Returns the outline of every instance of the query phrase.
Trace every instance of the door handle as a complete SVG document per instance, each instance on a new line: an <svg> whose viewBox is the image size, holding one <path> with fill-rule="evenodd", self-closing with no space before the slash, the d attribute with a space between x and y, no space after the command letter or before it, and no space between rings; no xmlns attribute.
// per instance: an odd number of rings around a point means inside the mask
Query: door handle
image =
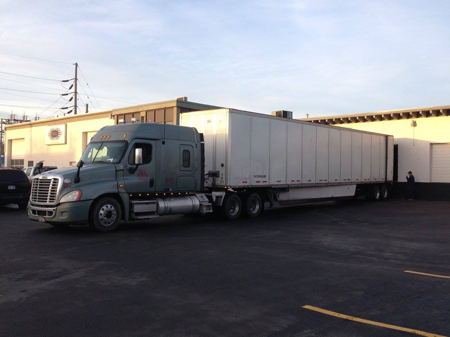
<svg viewBox="0 0 450 337"><path fill-rule="evenodd" d="M149 183L150 187L150 188L154 187L154 178L151 178Z"/></svg>

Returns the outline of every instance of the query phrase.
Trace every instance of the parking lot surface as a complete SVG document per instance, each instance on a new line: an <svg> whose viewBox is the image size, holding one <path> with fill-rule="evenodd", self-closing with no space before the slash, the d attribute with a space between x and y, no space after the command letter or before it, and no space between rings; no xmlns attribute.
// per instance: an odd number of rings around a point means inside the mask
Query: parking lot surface
<svg viewBox="0 0 450 337"><path fill-rule="evenodd" d="M147 222L124 224L115 232L106 234L93 233L85 226L63 230L27 220L26 212L12 207L0 207L0 336L98 336L407 336L412 334L383 327L347 320L304 308L310 306L368 320L445 336L450 336L450 279L444 277L450 275L450 202L395 201L372 203L357 200L346 203L333 203L269 210L257 219L243 219L233 222L218 220L213 216L199 217L171 216ZM432 275L409 273L404 270Z"/></svg>

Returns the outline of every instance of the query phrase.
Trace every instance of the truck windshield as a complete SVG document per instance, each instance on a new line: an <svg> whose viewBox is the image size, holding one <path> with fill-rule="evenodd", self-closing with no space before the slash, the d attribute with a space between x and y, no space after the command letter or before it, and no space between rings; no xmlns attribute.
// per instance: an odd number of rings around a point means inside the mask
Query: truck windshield
<svg viewBox="0 0 450 337"><path fill-rule="evenodd" d="M108 142L93 142L89 143L84 152L81 158L82 161L87 164L94 163L118 163L121 159L127 146L127 142L121 141L110 141Z"/></svg>

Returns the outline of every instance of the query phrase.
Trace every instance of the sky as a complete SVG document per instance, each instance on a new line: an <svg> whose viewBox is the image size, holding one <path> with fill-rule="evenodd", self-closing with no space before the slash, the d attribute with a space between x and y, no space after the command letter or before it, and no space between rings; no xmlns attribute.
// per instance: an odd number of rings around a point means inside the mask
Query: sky
<svg viewBox="0 0 450 337"><path fill-rule="evenodd" d="M70 110L71 103L59 95L68 91L70 84L16 75L23 75L58 80L74 78L74 62L78 63L83 74L79 78L80 107L88 102L91 112L172 99L185 95L191 101L264 113L282 109L294 111L294 118L355 113L450 104L450 0L361 1L353 0L276 0L180 1L96 0L78 1L42 0L38 1L0 0L0 116L5 117L12 112L20 116L54 117Z"/></svg>

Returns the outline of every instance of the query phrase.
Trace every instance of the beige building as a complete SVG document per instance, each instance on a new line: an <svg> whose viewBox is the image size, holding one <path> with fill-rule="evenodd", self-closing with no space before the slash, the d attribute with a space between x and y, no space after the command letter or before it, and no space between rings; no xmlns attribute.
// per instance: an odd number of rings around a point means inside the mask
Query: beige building
<svg viewBox="0 0 450 337"><path fill-rule="evenodd" d="M437 193L450 195L450 185L441 183L450 183L450 106L437 106L431 107L376 112L350 115L331 116L303 119L305 121L335 126L393 135L396 148L395 154L396 158L394 168L394 179L397 178L399 182L404 182L407 171L412 171L418 184L418 190L422 196L431 197Z"/></svg>
<svg viewBox="0 0 450 337"><path fill-rule="evenodd" d="M81 114L9 125L5 127L5 167L21 168L28 166L33 166L42 159L45 165L63 167L75 165L81 156L84 149L93 135L104 126L123 123L142 122L151 122L173 124L178 124L180 114L184 112L217 108L216 106L201 104L188 101L185 96L174 100L166 101L95 113Z"/></svg>
<svg viewBox="0 0 450 337"><path fill-rule="evenodd" d="M102 112L77 115L10 125L6 126L5 147L5 166L18 168L35 165L39 161L44 160L44 164L61 167L75 165L92 136L103 126L122 123L149 122L179 124L180 114L192 111L213 109L218 107L188 101L185 96L174 100L147 104ZM393 135L395 139L395 153L394 180L405 181L406 172L412 170L419 184L433 184L432 192L422 187L422 195L438 193L450 195L450 156L450 105L432 107L386 111L348 115L330 116L301 119L310 122Z"/></svg>

